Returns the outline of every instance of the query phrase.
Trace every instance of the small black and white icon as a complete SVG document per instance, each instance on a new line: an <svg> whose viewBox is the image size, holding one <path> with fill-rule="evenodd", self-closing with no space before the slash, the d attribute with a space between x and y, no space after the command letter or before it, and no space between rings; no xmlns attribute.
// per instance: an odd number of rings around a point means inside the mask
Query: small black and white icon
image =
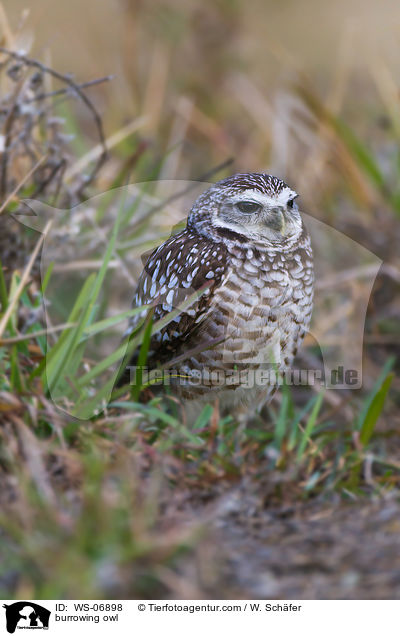
<svg viewBox="0 0 400 636"><path fill-rule="evenodd" d="M49 621L51 612L47 609L35 603L31 602L20 601L9 605L5 604L3 606L6 611L6 626L8 633L13 634L16 629L48 629Z"/></svg>

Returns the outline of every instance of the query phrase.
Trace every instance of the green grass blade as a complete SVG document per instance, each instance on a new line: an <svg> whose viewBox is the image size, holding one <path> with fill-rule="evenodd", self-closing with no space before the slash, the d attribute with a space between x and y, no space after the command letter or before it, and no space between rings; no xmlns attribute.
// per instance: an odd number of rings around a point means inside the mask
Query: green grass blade
<svg viewBox="0 0 400 636"><path fill-rule="evenodd" d="M41 292L43 296L46 292L47 287L49 283L50 279L54 266L54 262L51 262L49 265L44 277L43 280L41 288Z"/></svg>
<svg viewBox="0 0 400 636"><path fill-rule="evenodd" d="M95 414L99 412L99 409L104 402L108 402L115 382L114 377L111 377L100 389L94 396L87 399L87 396L84 395L79 386L75 384L77 391L81 393L81 397L76 404L72 412L72 415L77 418L84 420L91 418Z"/></svg>
<svg viewBox="0 0 400 636"><path fill-rule="evenodd" d="M210 404L206 404L197 418L193 426L194 429L201 429L205 427L208 423L214 411L214 407Z"/></svg>
<svg viewBox="0 0 400 636"><path fill-rule="evenodd" d="M297 441L301 432L298 425L303 418L312 408L314 406L318 397L319 396L315 395L310 398L306 404L294 417L291 423L291 431L289 436L288 445L288 450L293 450L296 446Z"/></svg>
<svg viewBox="0 0 400 636"><path fill-rule="evenodd" d="M297 87L297 90L311 110L318 118L324 120L336 133L343 142L359 166L368 177L381 191L385 189L385 179L376 161L365 145L359 140L350 127L328 109L326 107L314 92L306 86L302 85Z"/></svg>
<svg viewBox="0 0 400 636"><path fill-rule="evenodd" d="M93 367L76 382L78 386L82 387L88 384L99 375L110 368L115 364L121 361L124 356L126 352L127 346L127 342L123 342L114 352L105 358L99 363ZM135 338L135 344L139 344L140 340L139 336ZM114 377L116 378L117 374L117 370Z"/></svg>
<svg viewBox="0 0 400 636"><path fill-rule="evenodd" d="M67 329L63 331L55 345L47 352L44 370L45 380L49 388L55 386L62 371L73 352L73 347L77 334L77 327L75 330ZM85 314L84 309L87 305L89 301L90 291L93 286L95 274L91 274L84 283L72 310L68 318L68 322L78 323Z"/></svg>
<svg viewBox="0 0 400 636"><path fill-rule="evenodd" d="M361 425L360 434L360 441L364 446L368 445L374 431L378 419L383 409L388 392L394 376L391 372L383 381L378 390L374 392L373 399L369 402L369 406Z"/></svg>
<svg viewBox="0 0 400 636"><path fill-rule="evenodd" d="M84 331L84 336L92 336L118 324L123 321L134 316L139 313L150 308L150 305L142 305L144 306L137 307L131 310L126 311L102 320L96 322L86 327Z"/></svg>
<svg viewBox="0 0 400 636"><path fill-rule="evenodd" d="M84 285L72 312L70 316L72 322L76 322L76 314L79 314L77 327L73 330L69 331L64 340L62 334L56 346L57 347L56 354L49 354L49 365L46 365L46 376L48 388L50 392L55 390L57 385L61 378L69 375L75 372L84 354L84 347L78 347L83 333L86 327L92 322L95 311L95 304L99 295L115 245L117 239L119 226L119 215L118 213L102 264L99 271L96 275L89 276ZM72 369L68 369L68 365L72 360Z"/></svg>
<svg viewBox="0 0 400 636"><path fill-rule="evenodd" d="M385 188L385 180L373 156L364 145L356 136L349 126L337 117L331 116L331 122L336 132L345 144L358 164L376 187L382 190Z"/></svg>
<svg viewBox="0 0 400 636"><path fill-rule="evenodd" d="M282 399L278 415L275 422L274 439L273 445L277 451L281 450L282 445L285 435L288 418L288 413L290 401L290 394L289 389L285 384L282 388Z"/></svg>
<svg viewBox="0 0 400 636"><path fill-rule="evenodd" d="M141 391L143 383L143 376L142 371L146 364L151 338L153 326L152 317L153 319L154 307L148 314L141 344L138 358L134 384L132 385L131 394L134 400L137 401Z"/></svg>
<svg viewBox="0 0 400 636"><path fill-rule="evenodd" d="M319 412L323 401L324 393L322 390L318 395L311 413L307 421L306 427L300 441L297 454L297 461L300 462L302 458L308 442L309 442Z"/></svg>
<svg viewBox="0 0 400 636"><path fill-rule="evenodd" d="M3 313L4 312L5 312L8 306L8 297L6 284L4 276L3 268L1 260L0 261L0 301Z"/></svg>
<svg viewBox="0 0 400 636"><path fill-rule="evenodd" d="M15 392L22 393L23 389L22 375L18 363L18 347L13 345L11 352L10 362L11 370L10 379L10 383Z"/></svg>
<svg viewBox="0 0 400 636"><path fill-rule="evenodd" d="M368 396L361 411L356 425L356 429L361 433L368 415L370 409L377 393L378 393L391 370L395 362L395 358L393 356L388 359L384 365L380 374L372 390Z"/></svg>

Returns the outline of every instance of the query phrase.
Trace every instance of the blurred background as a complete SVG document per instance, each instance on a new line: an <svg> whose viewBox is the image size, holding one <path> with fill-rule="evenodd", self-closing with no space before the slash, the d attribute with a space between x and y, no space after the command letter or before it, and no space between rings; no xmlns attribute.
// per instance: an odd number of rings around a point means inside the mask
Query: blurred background
<svg viewBox="0 0 400 636"><path fill-rule="evenodd" d="M385 123L399 124L397 115L387 109L395 91L400 66L399 45L400 6L393 0L388 0L383 4L370 0L327 2L315 0L287 0L283 2L223 0L201 2L113 0L59 3L38 0L27 9L24 0L4 0L3 5L14 31L9 43L84 81L113 74L112 82L92 90L108 136L143 115L146 120L138 123L139 136L151 144L153 153L170 152L163 171L166 178L185 178L229 155L235 156L235 169L249 171L267 168L291 179L315 210L317 201L312 188L325 187L330 175L315 175L311 164L323 159L331 164L337 159L325 136L316 140L310 132L310 116L299 103L293 88L312 88L334 115L341 115L372 144ZM90 133L90 118L82 107L81 118L88 117L83 133ZM382 122L383 112L395 116L395 122ZM329 145L324 156L320 148ZM348 168L342 165L344 179Z"/></svg>

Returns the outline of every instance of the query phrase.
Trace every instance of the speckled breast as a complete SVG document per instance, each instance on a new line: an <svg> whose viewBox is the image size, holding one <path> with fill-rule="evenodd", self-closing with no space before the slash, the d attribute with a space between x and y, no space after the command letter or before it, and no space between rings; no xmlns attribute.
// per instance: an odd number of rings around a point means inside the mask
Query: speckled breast
<svg viewBox="0 0 400 636"><path fill-rule="evenodd" d="M219 344L185 361L181 371L196 379L192 387L185 386L185 397L190 397L186 389L192 390L193 398L216 390L240 393L240 401L252 399L258 392L248 374L261 369L275 369L279 371L290 367L310 322L312 308L313 284L312 252L308 236L304 233L301 243L291 250L283 251L261 250L254 247L233 245L228 248L230 264L227 274L215 293L212 310L202 325L200 334L203 340L220 340ZM268 395L265 385L258 390ZM210 382L203 382L209 372ZM246 385L253 388L246 391Z"/></svg>

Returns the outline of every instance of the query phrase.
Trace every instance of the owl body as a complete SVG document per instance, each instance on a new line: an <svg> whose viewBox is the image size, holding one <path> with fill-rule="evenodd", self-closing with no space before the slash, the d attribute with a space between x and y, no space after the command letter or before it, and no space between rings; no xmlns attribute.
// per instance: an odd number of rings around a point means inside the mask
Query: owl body
<svg viewBox="0 0 400 636"><path fill-rule="evenodd" d="M230 404L245 403L249 405L266 401L275 388L277 376L291 367L294 358L308 328L311 316L313 282L312 255L309 237L304 233L301 241L294 248L283 251L263 250L261 245L228 246L230 273L216 291L214 303L215 307L210 317L208 331L217 330L221 323L220 314L228 315L228 323L224 328L224 340L216 352L215 367L223 363L229 388L220 394L220 403ZM210 364L205 351L203 364Z"/></svg>
<svg viewBox="0 0 400 636"><path fill-rule="evenodd" d="M310 240L294 201L296 194L283 181L262 173L246 175L235 175L216 184L200 196L191 210L186 229L172 237L152 253L140 277L133 306L153 304L153 321L167 318L174 308L181 307L181 311L152 336L148 358L148 367L154 368L159 365L168 368L171 386L176 395L186 400L211 401L217 396L223 409L241 403L255 407L268 400L275 387L278 373L290 368L311 319L313 288L313 270ZM142 316L138 315L131 323L129 331L133 330ZM131 364L135 365L137 358L134 354Z"/></svg>

